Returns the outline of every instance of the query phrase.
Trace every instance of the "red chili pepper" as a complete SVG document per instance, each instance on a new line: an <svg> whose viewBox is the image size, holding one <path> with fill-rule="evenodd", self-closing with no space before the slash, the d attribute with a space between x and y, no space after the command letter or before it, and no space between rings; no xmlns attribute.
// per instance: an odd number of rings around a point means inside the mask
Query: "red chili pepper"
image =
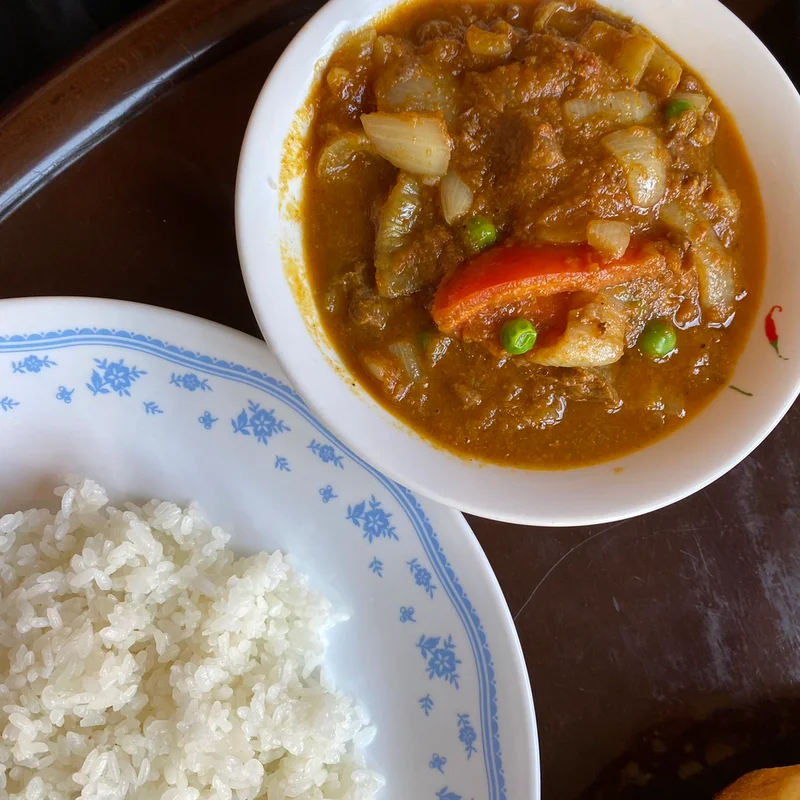
<svg viewBox="0 0 800 800"><path fill-rule="evenodd" d="M780 313L783 311L782 307L778 305L772 307L766 316L765 321L765 333L770 344L775 350L780 359L789 360L781 354L779 348L779 338L773 316L776 311Z"/></svg>

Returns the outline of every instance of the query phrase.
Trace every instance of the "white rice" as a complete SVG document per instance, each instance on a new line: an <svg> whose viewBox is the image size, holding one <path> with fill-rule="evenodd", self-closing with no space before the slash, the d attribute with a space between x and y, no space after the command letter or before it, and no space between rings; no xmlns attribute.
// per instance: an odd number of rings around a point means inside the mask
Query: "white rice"
<svg viewBox="0 0 800 800"><path fill-rule="evenodd" d="M81 797L102 800L235 800L300 798L304 800L368 800L383 787L383 778L366 768L361 751L375 735L362 710L334 690L323 666L326 631L339 620L326 599L309 588L306 577L295 572L279 552L238 559L226 547L230 535L208 523L194 504L184 511L175 504L154 500L140 508L128 503L123 511L110 507L104 488L86 479L56 490L61 499L61 511L32 510L0 516L0 681L0 799L59 800Z"/></svg>

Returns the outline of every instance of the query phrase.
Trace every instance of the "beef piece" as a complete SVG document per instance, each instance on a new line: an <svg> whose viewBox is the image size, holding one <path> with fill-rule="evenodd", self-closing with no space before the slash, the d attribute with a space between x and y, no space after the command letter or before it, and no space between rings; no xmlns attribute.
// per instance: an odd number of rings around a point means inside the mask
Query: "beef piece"
<svg viewBox="0 0 800 800"><path fill-rule="evenodd" d="M413 294L425 287L437 282L443 276L445 264L449 262L454 248L452 231L446 225L437 225L420 233L415 232L410 242L390 255L386 272L391 272L392 296L403 296ZM442 258L447 253L449 258ZM381 294L388 295L388 291Z"/></svg>
<svg viewBox="0 0 800 800"><path fill-rule="evenodd" d="M610 367L585 369L562 369L557 371L555 378L557 385L562 388L568 400L596 402L614 408L620 403L619 394L614 384Z"/></svg>
<svg viewBox="0 0 800 800"><path fill-rule="evenodd" d="M351 319L358 325L370 326L380 330L384 329L391 313L390 305L391 301L379 296L368 278L369 268L365 262L359 262L354 268L340 276L331 283L326 300L326 307L329 312L333 313L345 303Z"/></svg>

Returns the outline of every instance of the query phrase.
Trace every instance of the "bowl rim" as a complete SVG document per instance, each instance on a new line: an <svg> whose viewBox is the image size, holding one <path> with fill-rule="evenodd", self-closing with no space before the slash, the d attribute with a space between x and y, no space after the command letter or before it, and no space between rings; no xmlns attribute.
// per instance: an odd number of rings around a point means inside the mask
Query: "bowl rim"
<svg viewBox="0 0 800 800"><path fill-rule="evenodd" d="M285 371L309 405L334 433L380 470L420 494L467 513L511 523L552 527L566 527L611 523L649 513L679 501L699 491L723 476L756 449L779 423L800 394L800 371L795 375L794 382L753 433L702 474L641 499L630 499L609 511L567 509L562 513L545 515L533 508L509 507L506 497L455 491L430 468L426 480L414 476L419 463L400 463L402 457L392 450L388 454L345 419L327 396L321 396L310 373L324 361L308 364L297 360L273 314L279 307L259 275L259 265L249 254L257 235L245 209L255 187L251 164L259 144L265 108L273 94L283 94L288 71L310 42L318 38L317 55L300 78L310 87L344 31L354 31L378 16L415 0L373 0L378 12L366 14L364 0L330 0L299 31L273 67L257 99L244 136L237 173L235 201L236 234L243 276L251 305L263 335ZM400 429L407 438L425 447L425 455L454 470L475 468L506 473L521 472L528 476L576 473L613 465L618 459L569 470L520 469L461 456L426 438L383 407L342 368L341 362L331 363L309 329L310 320L304 319L308 340L337 375L337 380L360 402L361 410L380 433L387 434L389 428ZM747 41L748 52L759 56L769 73L769 84L791 93L795 113L800 115L800 95L776 59L750 29L718 0L692 0L693 4ZM644 448L643 452L658 446L688 427L692 421L678 430ZM299 101L292 100L294 117L304 106L309 92L305 89ZM617 12L619 0L604 0L600 4ZM721 392L693 420L707 412L719 399ZM669 14L670 3L658 3ZM277 185L268 184L277 193Z"/></svg>

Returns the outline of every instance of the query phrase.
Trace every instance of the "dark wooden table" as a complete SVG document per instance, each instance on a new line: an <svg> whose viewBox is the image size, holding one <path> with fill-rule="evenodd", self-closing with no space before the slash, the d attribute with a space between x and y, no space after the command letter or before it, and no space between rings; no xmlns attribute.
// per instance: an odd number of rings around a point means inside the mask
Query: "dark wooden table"
<svg viewBox="0 0 800 800"><path fill-rule="evenodd" d="M737 708L796 696L800 676L800 413L796 407L757 452L711 488L673 507L622 524L566 530L526 529L475 519L469 520L495 568L516 621L530 670L539 721L546 800L577 798L610 761L623 759L606 771L612 784L621 769L636 794L637 773L624 753L656 735L652 731L634 745L636 734L655 725L663 741L652 752L669 751L655 771L703 769L699 797L721 780L709 754L687 754L692 730L744 719L734 711L687 729L663 724L665 720L700 720L715 708ZM186 311L259 335L240 276L234 237L233 196L238 151L250 109L271 66L318 0L168 0L110 36L50 78L0 118L0 296L66 294L124 298ZM790 59L797 50L797 0L775 4L767 0L730 0L730 5ZM750 763L742 752L726 762L729 774ZM790 758L769 747L762 760ZM685 786L700 786L695 776Z"/></svg>

